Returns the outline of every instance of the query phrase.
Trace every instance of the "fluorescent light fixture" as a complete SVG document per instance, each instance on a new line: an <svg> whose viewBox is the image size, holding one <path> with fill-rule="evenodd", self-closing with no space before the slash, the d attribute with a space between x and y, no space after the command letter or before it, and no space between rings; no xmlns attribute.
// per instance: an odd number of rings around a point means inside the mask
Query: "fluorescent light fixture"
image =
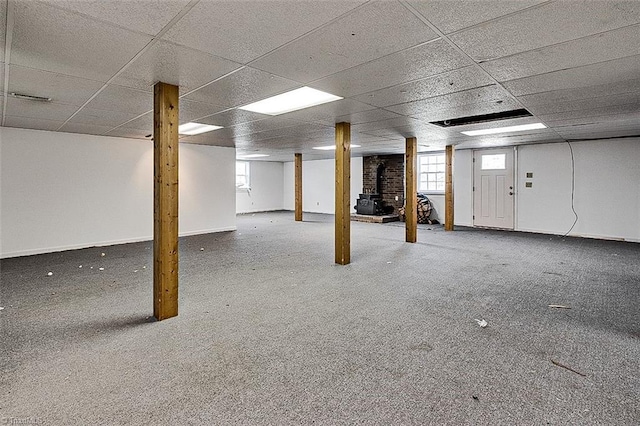
<svg viewBox="0 0 640 426"><path fill-rule="evenodd" d="M523 131L529 130L542 129L547 127L542 123L534 123L532 124L520 125L479 130L465 131L460 133L470 136L476 136L503 133Z"/></svg>
<svg viewBox="0 0 640 426"><path fill-rule="evenodd" d="M313 147L313 149L320 150L335 150L335 145L331 145L329 146L325 146ZM351 144L350 147L353 148L359 148L360 146L361 145Z"/></svg>
<svg viewBox="0 0 640 426"><path fill-rule="evenodd" d="M239 158L254 158L267 157L270 155L264 154L248 154L246 155L240 155Z"/></svg>
<svg viewBox="0 0 640 426"><path fill-rule="evenodd" d="M179 126L178 131L179 134L188 135L195 135L215 130L222 128L221 126L210 125L192 122L188 122Z"/></svg>
<svg viewBox="0 0 640 426"><path fill-rule="evenodd" d="M238 108L240 109L274 116L330 102L344 98L337 96L318 90L308 87L303 87L253 103Z"/></svg>

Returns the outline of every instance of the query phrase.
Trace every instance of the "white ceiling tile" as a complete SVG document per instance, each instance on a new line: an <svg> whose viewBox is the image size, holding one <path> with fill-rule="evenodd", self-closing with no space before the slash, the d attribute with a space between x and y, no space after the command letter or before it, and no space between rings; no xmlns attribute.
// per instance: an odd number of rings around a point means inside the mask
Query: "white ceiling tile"
<svg viewBox="0 0 640 426"><path fill-rule="evenodd" d="M318 122L333 126L336 122L336 118L342 116L375 109L375 107L350 99L340 100L320 105L280 115L281 118L310 122Z"/></svg>
<svg viewBox="0 0 640 426"><path fill-rule="evenodd" d="M361 132L369 134L373 134L377 131L385 131L396 128L400 128L410 126L416 126L425 124L421 121L413 118L402 116L393 118L358 124L352 124L352 131Z"/></svg>
<svg viewBox="0 0 640 426"><path fill-rule="evenodd" d="M180 123L183 123L193 121L199 121L197 119L217 113L226 108L222 107L216 106L210 104L184 99L180 99L179 104L179 111Z"/></svg>
<svg viewBox="0 0 640 426"><path fill-rule="evenodd" d="M150 37L111 26L44 4L32 1L16 3L15 25L10 63L94 80L105 81L110 78L150 41Z"/></svg>
<svg viewBox="0 0 640 426"><path fill-rule="evenodd" d="M77 107L70 105L61 104L54 102L44 102L27 100L8 97L6 115L21 117L39 118L42 119L56 121L64 121L69 118L72 114L76 112Z"/></svg>
<svg viewBox="0 0 640 426"><path fill-rule="evenodd" d="M634 129L639 130L640 135L640 118L636 117L635 119L622 120L616 119L591 123L585 123L562 126L557 125L553 127L554 130L561 134L565 132L593 132L618 131L630 130Z"/></svg>
<svg viewBox="0 0 640 426"><path fill-rule="evenodd" d="M153 132L153 112L148 112L150 113L145 114L140 117L133 120L127 123L122 124L123 129L124 128L138 130L140 130L148 134Z"/></svg>
<svg viewBox="0 0 640 426"><path fill-rule="evenodd" d="M519 78L611 60L640 54L640 25L634 25L620 29L552 46L546 47L483 63L482 67L499 81L513 80Z"/></svg>
<svg viewBox="0 0 640 426"><path fill-rule="evenodd" d="M30 129L39 130L54 131L58 129L65 121L57 121L49 120L37 117L22 117L6 115L5 127L12 127Z"/></svg>
<svg viewBox="0 0 640 426"><path fill-rule="evenodd" d="M552 91L520 96L518 98L524 105L536 105L579 100L593 98L610 95L621 94L640 91L640 79L636 79L612 83L603 84L595 86L581 87L573 89L559 90Z"/></svg>
<svg viewBox="0 0 640 426"><path fill-rule="evenodd" d="M437 34L396 1L372 1L355 12L339 19L323 28L297 40L282 48L254 62L251 66L302 82L308 82L416 45L437 38Z"/></svg>
<svg viewBox="0 0 640 426"><path fill-rule="evenodd" d="M103 86L102 82L84 79L77 77L64 75L15 65L11 65L10 68L9 92L13 92L27 95L51 98L55 102L77 106L81 106L99 89Z"/></svg>
<svg viewBox="0 0 640 426"><path fill-rule="evenodd" d="M498 87L494 86L486 87L448 95L387 107L390 110L428 122L437 121L470 116L481 115L511 110L521 108L521 105L513 100Z"/></svg>
<svg viewBox="0 0 640 426"><path fill-rule="evenodd" d="M274 49L347 12L364 1L322 1L318 2L304 1L228 1L224 2L214 1L201 1L165 35L165 39L241 63L246 63Z"/></svg>
<svg viewBox="0 0 640 426"><path fill-rule="evenodd" d="M537 116L542 120L546 122L551 122L565 120L570 120L582 118L593 117L610 116L630 114L640 114L640 105L634 104L628 104L624 105L620 105L603 107L597 108L585 109L574 111L558 112L547 115L542 114Z"/></svg>
<svg viewBox="0 0 640 426"><path fill-rule="evenodd" d="M377 108L377 109L360 112L351 113L349 114L337 117L334 121L335 123L344 122L352 123L352 127L354 125L369 123L374 123L382 121L401 117L399 114L389 111L382 109Z"/></svg>
<svg viewBox="0 0 640 426"><path fill-rule="evenodd" d="M124 123L136 117L137 114L128 112L101 110L85 107L76 114L69 122L71 124L81 124L101 126L108 127L109 130Z"/></svg>
<svg viewBox="0 0 640 426"><path fill-rule="evenodd" d="M74 122L67 122L60 130L61 132L74 133L78 133L96 135L103 135L109 131L113 127L93 124L89 124Z"/></svg>
<svg viewBox="0 0 640 426"><path fill-rule="evenodd" d="M564 142L563 138L554 132L549 132L545 134L534 133L523 135L501 135L477 137L468 137L465 139L457 139L454 143L455 147L460 149L507 146L536 143L551 143Z"/></svg>
<svg viewBox="0 0 640 426"><path fill-rule="evenodd" d="M40 0L52 5L86 15L90 17L109 22L134 31L143 32L154 36L179 13L183 7L188 4L190 0L137 0L133 1L111 0Z"/></svg>
<svg viewBox="0 0 640 426"><path fill-rule="evenodd" d="M99 110L117 111L135 114L141 114L148 111L153 110L153 93L111 84L96 96L86 107Z"/></svg>
<svg viewBox="0 0 640 426"><path fill-rule="evenodd" d="M502 84L515 96L544 92L610 84L631 80L636 80L640 78L640 54L630 57L564 70L555 71L550 73L509 81Z"/></svg>
<svg viewBox="0 0 640 426"><path fill-rule="evenodd" d="M441 40L436 40L363 64L343 71L325 78L312 82L309 86L342 96L349 97L424 78L469 65L471 61L460 54L447 43Z"/></svg>
<svg viewBox="0 0 640 426"><path fill-rule="evenodd" d="M223 128L215 131L217 137L222 138L240 138L248 137L252 134L278 129L282 129L299 125L302 123L296 121L283 119L278 117L271 117L264 119L255 121L247 122L233 126Z"/></svg>
<svg viewBox="0 0 640 426"><path fill-rule="evenodd" d="M524 104L530 112L537 115L547 115L559 112L573 111L615 106L629 104L634 104L638 105L640 110L640 89L639 91L587 99L561 102L554 102L546 104L528 105Z"/></svg>
<svg viewBox="0 0 640 426"><path fill-rule="evenodd" d="M581 116L573 118L563 119L553 119L558 117L554 115L546 116L540 116L544 123L551 127L559 127L586 124L590 124L623 120L640 120L638 112L626 112L628 113L624 113L596 116Z"/></svg>
<svg viewBox="0 0 640 426"><path fill-rule="evenodd" d="M462 69L447 72L420 80L372 92L354 97L354 99L370 104L382 107L404 103L467 90L490 85L494 85L494 81L483 73L478 71L473 65Z"/></svg>
<svg viewBox="0 0 640 426"><path fill-rule="evenodd" d="M621 129L601 131L587 130L570 130L559 132L561 136L567 139L582 140L627 137L631 136L636 137L640 136L640 128L633 128L631 129Z"/></svg>
<svg viewBox="0 0 640 426"><path fill-rule="evenodd" d="M469 0L463 1L441 0L424 0L416 1L410 0L409 3L428 20L444 33L446 34L483 22L521 10L546 1L547 0Z"/></svg>
<svg viewBox="0 0 640 426"><path fill-rule="evenodd" d="M234 107L241 106L264 99L268 97L301 87L299 83L288 80L250 67L246 67L238 71L196 91L185 96L185 99L229 107Z"/></svg>
<svg viewBox="0 0 640 426"><path fill-rule="evenodd" d="M518 53L634 24L640 23L640 1L600 1L564 0L553 2L534 8L451 35L451 40L477 61L484 61Z"/></svg>
<svg viewBox="0 0 640 426"><path fill-rule="evenodd" d="M226 127L234 126L245 123L265 119L271 117L266 115L238 109L232 109L197 120L201 123L221 126Z"/></svg>
<svg viewBox="0 0 640 426"><path fill-rule="evenodd" d="M180 92L185 93L201 86L239 67L239 64L196 50L162 41L159 41L140 57L133 62L126 70L113 81L116 84L146 90L152 90L152 85L159 81L180 86Z"/></svg>

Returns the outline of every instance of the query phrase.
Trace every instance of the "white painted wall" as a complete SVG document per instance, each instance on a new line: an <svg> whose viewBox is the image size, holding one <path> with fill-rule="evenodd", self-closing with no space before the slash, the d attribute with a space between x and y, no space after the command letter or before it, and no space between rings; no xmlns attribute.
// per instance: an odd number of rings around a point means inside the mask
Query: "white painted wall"
<svg viewBox="0 0 640 426"><path fill-rule="evenodd" d="M303 161L303 212L335 214L335 159ZM362 157L351 157L351 206L354 207L363 187L363 164ZM295 174L293 162L286 162L284 166L284 208L288 210L294 210L295 206L294 191L294 180Z"/></svg>
<svg viewBox="0 0 640 426"><path fill-rule="evenodd" d="M569 235L624 240L640 242L640 138L628 139L572 142L575 162L575 209L578 215L578 221ZM574 221L574 215L571 209L571 159L569 146L565 143L518 146L517 213L517 230L556 234L566 234ZM533 188L525 188L525 181L533 182ZM526 172L533 172L533 179L526 179Z"/></svg>
<svg viewBox="0 0 640 426"><path fill-rule="evenodd" d="M454 224L462 226L473 226L473 155L473 150L456 150L454 153L453 174L454 190ZM441 214L444 219L444 206Z"/></svg>
<svg viewBox="0 0 640 426"><path fill-rule="evenodd" d="M153 147L150 141L6 128L0 128L1 165L0 180L0 258L151 239L153 231ZM180 235L186 235L235 229L235 149L184 144L180 144L179 165L180 193L180 210L179 223Z"/></svg>
<svg viewBox="0 0 640 426"><path fill-rule="evenodd" d="M250 190L237 190L236 195L236 212L241 213L260 212L267 211L282 210L284 207L283 192L284 164L280 162L252 161L250 164Z"/></svg>

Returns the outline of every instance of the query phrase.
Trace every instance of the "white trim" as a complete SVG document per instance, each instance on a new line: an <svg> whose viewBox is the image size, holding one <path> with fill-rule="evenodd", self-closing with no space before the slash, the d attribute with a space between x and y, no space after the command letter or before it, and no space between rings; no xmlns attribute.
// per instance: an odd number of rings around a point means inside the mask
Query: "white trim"
<svg viewBox="0 0 640 426"><path fill-rule="evenodd" d="M0 254L0 259L1 259L51 253L72 250L96 247L103 247L115 245L141 242L152 241L152 237L145 236L118 240L97 242L98 243L86 243L63 246L44 248L30 249ZM212 233L231 231L236 231L238 227L234 226L193 231L179 233L179 237L198 235Z"/></svg>
<svg viewBox="0 0 640 426"><path fill-rule="evenodd" d="M204 234L215 233L220 232L235 231L237 230L237 226L227 226L229 227L224 227L218 228L208 229L193 231L179 233L179 237L198 235Z"/></svg>
<svg viewBox="0 0 640 426"><path fill-rule="evenodd" d="M594 234L589 234L571 233L567 235L567 237L584 238L612 241L640 243L640 239L633 238L617 237L608 235ZM560 237L564 237L566 235L564 233L560 232L538 229L533 229L523 228L521 229L516 229L514 231L521 232L550 235L555 235Z"/></svg>

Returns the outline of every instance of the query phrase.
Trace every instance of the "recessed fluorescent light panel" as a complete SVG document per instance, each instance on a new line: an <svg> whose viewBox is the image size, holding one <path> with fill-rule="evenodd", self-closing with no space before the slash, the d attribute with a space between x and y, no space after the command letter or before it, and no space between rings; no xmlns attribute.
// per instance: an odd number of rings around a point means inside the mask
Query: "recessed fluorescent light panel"
<svg viewBox="0 0 640 426"><path fill-rule="evenodd" d="M313 147L313 149L320 150L335 150L335 145L329 145L331 146L327 146ZM350 147L353 148L359 148L360 146L361 145L351 144Z"/></svg>
<svg viewBox="0 0 640 426"><path fill-rule="evenodd" d="M308 87L303 87L238 108L240 109L274 116L318 105L342 99L342 97L337 96L318 90Z"/></svg>
<svg viewBox="0 0 640 426"><path fill-rule="evenodd" d="M222 128L222 126L208 125L199 123L189 122L179 126L178 133L184 135L195 135L215 130Z"/></svg>
<svg viewBox="0 0 640 426"><path fill-rule="evenodd" d="M520 125L479 130L465 131L460 133L470 136L475 136L495 134L503 133L525 131L530 130L543 129L547 127L542 123L534 123L532 124Z"/></svg>
<svg viewBox="0 0 640 426"><path fill-rule="evenodd" d="M249 154L247 155L240 155L239 158L254 158L267 157L270 155L264 154Z"/></svg>

